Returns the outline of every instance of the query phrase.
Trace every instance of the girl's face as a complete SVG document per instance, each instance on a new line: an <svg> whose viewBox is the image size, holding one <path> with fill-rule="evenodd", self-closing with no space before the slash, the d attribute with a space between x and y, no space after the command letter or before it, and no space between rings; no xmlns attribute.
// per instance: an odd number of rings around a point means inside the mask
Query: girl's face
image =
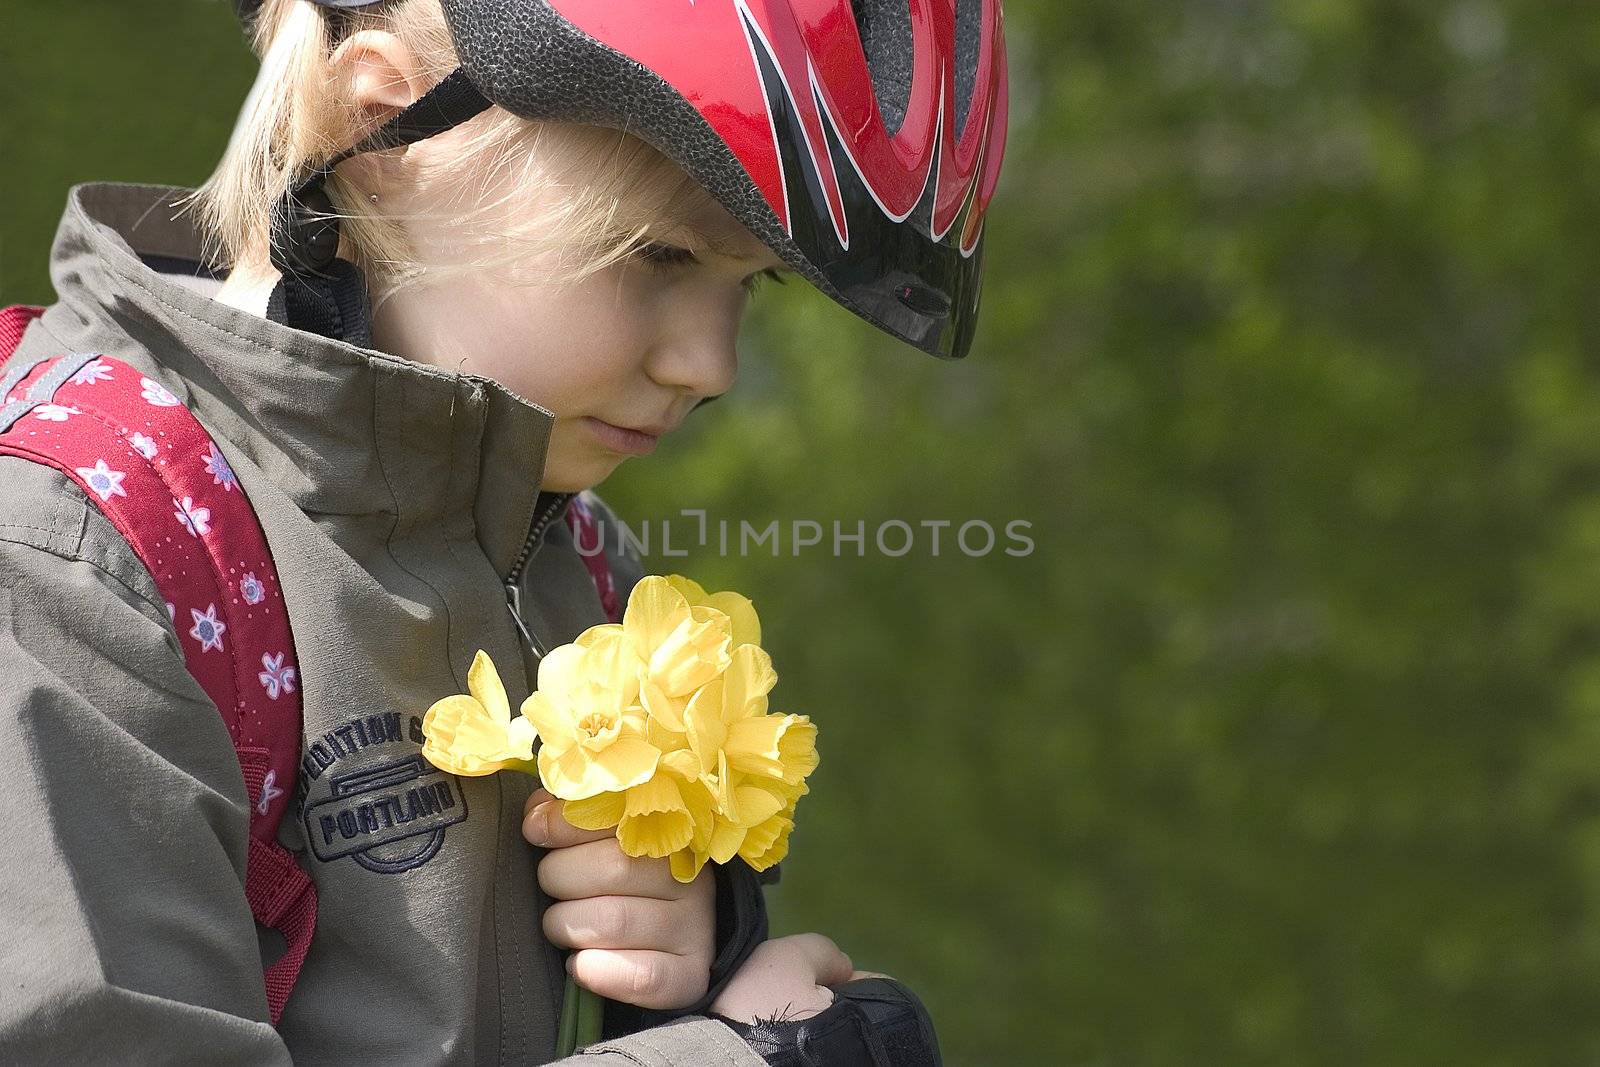
<svg viewBox="0 0 1600 1067"><path fill-rule="evenodd" d="M571 492L598 484L628 457L649 453L660 436L676 428L700 401L729 390L737 374L736 341L742 316L755 282L783 263L707 194L686 219L688 232L667 233L640 254L574 282L565 279L557 252L536 257L518 284L496 271L455 274L400 290L374 313L374 343L378 348L444 369L483 374L556 414L541 488ZM470 251L456 248L447 219L406 222L421 257L431 263L470 262Z"/></svg>
<svg viewBox="0 0 1600 1067"><path fill-rule="evenodd" d="M381 167L373 176L381 210L402 222L419 257L427 264L465 268L402 289L374 308L374 342L380 349L431 365L488 376L556 414L541 488L571 492L600 483L628 457L649 452L659 436L677 427L697 403L730 389L737 373L736 336L754 279L781 267L781 261L708 194L700 194L678 220L683 232L666 232L644 254L571 282L558 250L534 256L515 273L470 268L476 252L448 203L435 203L418 187L381 181ZM340 45L330 62L374 127L424 92L413 55L399 39L387 32L361 31ZM513 168L498 168L480 191L496 212L535 212L507 222L539 218L560 188L531 192L514 187ZM458 166L466 132L459 128L408 147L413 173L432 173ZM558 159L540 158L542 172L581 181ZM494 220L479 211L473 233L506 233ZM350 163L368 166L374 157L362 155Z"/></svg>

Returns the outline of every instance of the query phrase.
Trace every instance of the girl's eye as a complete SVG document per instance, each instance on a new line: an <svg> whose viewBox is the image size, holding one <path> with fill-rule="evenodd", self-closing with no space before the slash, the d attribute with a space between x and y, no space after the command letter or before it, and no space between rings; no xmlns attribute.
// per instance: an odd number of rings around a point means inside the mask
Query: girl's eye
<svg viewBox="0 0 1600 1067"><path fill-rule="evenodd" d="M660 243L646 243L638 246L634 252L635 258L644 265L659 271L670 271L701 262L694 252L684 247ZM778 269L768 268L747 277L740 283L748 293L753 294L766 280L781 284L785 281Z"/></svg>
<svg viewBox="0 0 1600 1067"><path fill-rule="evenodd" d="M683 247L658 243L648 243L639 246L636 250L635 254L639 260L647 265L662 269L668 269L698 262L695 253Z"/></svg>

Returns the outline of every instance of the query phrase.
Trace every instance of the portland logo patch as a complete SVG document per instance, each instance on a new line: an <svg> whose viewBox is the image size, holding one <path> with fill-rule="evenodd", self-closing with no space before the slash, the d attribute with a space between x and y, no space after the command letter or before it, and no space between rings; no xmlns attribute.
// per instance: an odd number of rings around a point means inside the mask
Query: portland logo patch
<svg viewBox="0 0 1600 1067"><path fill-rule="evenodd" d="M302 769L316 779L326 776L330 796L302 807L305 831L315 857L326 863L348 856L363 867L378 873L395 873L416 868L438 854L447 828L466 819L468 805L456 779L430 765L419 753L339 773L328 773L356 749L402 742L398 713L355 720L362 727L347 737L342 729L324 737L328 745L313 744Z"/></svg>

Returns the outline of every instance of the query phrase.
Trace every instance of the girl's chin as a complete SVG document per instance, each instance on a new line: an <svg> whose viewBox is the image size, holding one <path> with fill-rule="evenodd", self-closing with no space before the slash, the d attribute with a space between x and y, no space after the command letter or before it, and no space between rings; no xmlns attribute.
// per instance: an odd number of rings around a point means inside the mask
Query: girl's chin
<svg viewBox="0 0 1600 1067"><path fill-rule="evenodd" d="M552 461L547 464L540 488L545 491L560 492L577 492L594 487L615 471L629 457L606 451L591 451L575 462L573 457L562 457L561 461Z"/></svg>

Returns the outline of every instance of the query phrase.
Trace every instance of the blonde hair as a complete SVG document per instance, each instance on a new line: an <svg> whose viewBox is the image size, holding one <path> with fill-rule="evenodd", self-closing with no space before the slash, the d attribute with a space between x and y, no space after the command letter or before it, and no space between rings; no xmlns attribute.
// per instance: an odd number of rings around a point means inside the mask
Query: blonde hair
<svg viewBox="0 0 1600 1067"><path fill-rule="evenodd" d="M514 282L531 256L554 251L564 279L578 279L626 258L653 235L676 230L695 243L687 218L709 195L671 161L636 137L617 131L557 122L535 122L493 106L456 130L463 149L445 165L428 166L387 152L361 157L402 173L403 179L425 187L437 208L427 214L446 217L472 250L466 262L446 266L422 262L402 223L406 217L387 212L357 185L366 171L330 174L325 187L343 226L340 254L364 269L376 303L418 280L464 270L504 269ZM411 50L425 84L435 85L459 65L439 0L393 0L372 10L332 11L304 0L265 0L255 25L253 46L262 59L260 72L215 173L189 197L211 262L255 275L269 271L269 222L273 207L295 182L360 140L363 119L329 64L334 48L348 36L369 28L393 33ZM538 193L537 211L522 204ZM491 184L508 191L486 198Z"/></svg>

